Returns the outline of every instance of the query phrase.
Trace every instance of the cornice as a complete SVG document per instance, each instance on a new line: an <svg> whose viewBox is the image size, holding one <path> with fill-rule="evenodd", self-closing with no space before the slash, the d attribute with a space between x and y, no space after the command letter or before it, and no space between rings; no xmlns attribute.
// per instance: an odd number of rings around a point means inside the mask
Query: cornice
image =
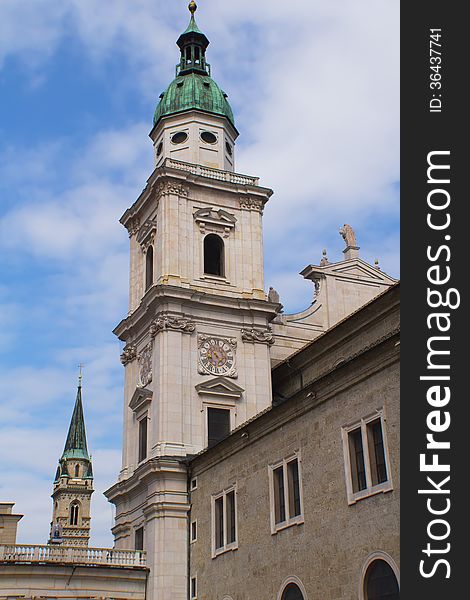
<svg viewBox="0 0 470 600"><path fill-rule="evenodd" d="M180 328L176 321L181 320L189 321L183 328L192 328L193 318L188 318L188 314L199 312L202 303L209 309L215 310L219 309L223 310L232 309L236 310L239 314L245 312L252 319L253 315L262 316L270 321L276 316L279 305L263 300L224 296L171 285L154 285L147 291L140 304L134 312L118 324L114 330L114 334L122 341L126 341L139 333L145 320L150 321L149 315L156 316L157 320L160 312L165 314L165 304L179 302L184 306L183 315L174 315L175 327L170 327L168 322L166 328ZM152 326L149 321L148 327ZM158 331L162 330L159 325Z"/></svg>

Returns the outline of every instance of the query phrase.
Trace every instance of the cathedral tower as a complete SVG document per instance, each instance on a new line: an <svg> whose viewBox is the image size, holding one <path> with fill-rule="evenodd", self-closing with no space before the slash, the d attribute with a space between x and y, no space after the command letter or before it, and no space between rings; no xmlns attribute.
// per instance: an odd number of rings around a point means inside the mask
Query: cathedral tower
<svg viewBox="0 0 470 600"><path fill-rule="evenodd" d="M150 135L154 144L155 168L140 196L120 219L130 236L130 273L129 314L114 331L125 346L121 357L125 372L123 457L119 481L105 494L116 506L116 523L113 530L117 548L145 549L150 570L149 591L151 600L182 600L187 598L187 528L188 502L185 458L215 443L271 404L270 344L274 343L270 323L281 306L268 300L264 288L262 212L273 191L260 186L258 178L235 173L235 142L238 135L227 96L213 80L205 52L210 42L195 23L196 3L190 2L190 23L177 42L181 53L175 79L160 97Z"/></svg>
<svg viewBox="0 0 470 600"><path fill-rule="evenodd" d="M90 534L91 506L91 496L93 492L93 476L91 459L88 453L82 401L82 384L80 375L75 405L63 453L60 459L54 482L53 495L53 512L49 544L61 543L72 546L88 546Z"/></svg>

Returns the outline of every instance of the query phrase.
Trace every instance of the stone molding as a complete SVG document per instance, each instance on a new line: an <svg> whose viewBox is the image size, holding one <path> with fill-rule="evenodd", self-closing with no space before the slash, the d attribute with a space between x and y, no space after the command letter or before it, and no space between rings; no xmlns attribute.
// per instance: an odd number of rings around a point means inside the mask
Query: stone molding
<svg viewBox="0 0 470 600"><path fill-rule="evenodd" d="M248 197L240 197L239 202L241 209L257 211L258 212L263 213L264 205L263 201L259 199Z"/></svg>
<svg viewBox="0 0 470 600"><path fill-rule="evenodd" d="M150 327L150 334L152 338L155 338L160 332L168 330L178 331L182 333L192 334L196 328L196 324L190 318L164 315L159 315L152 323Z"/></svg>
<svg viewBox="0 0 470 600"><path fill-rule="evenodd" d="M152 382L153 374L152 357L153 359L153 341L144 347L142 351L137 355L137 357L139 364L139 371L140 387L145 387Z"/></svg>
<svg viewBox="0 0 470 600"><path fill-rule="evenodd" d="M260 343L269 345L273 345L275 342L274 336L271 328L263 329L259 329L253 328L249 330L243 329L241 332L242 341L249 343Z"/></svg>
<svg viewBox="0 0 470 600"><path fill-rule="evenodd" d="M148 249L154 242L156 234L157 226L156 220L147 219L143 225L139 229L137 235L137 241L140 245L144 253L146 253Z"/></svg>
<svg viewBox="0 0 470 600"><path fill-rule="evenodd" d="M120 358L121 358L121 363L125 366L137 358L137 348L135 344L129 344L125 346Z"/></svg>
<svg viewBox="0 0 470 600"><path fill-rule="evenodd" d="M201 234L205 234L207 231L216 232L222 232L224 238L229 237L231 231L235 226L237 220L234 215L222 209L216 210L211 207L203 208L198 210L193 214L193 218L199 226Z"/></svg>

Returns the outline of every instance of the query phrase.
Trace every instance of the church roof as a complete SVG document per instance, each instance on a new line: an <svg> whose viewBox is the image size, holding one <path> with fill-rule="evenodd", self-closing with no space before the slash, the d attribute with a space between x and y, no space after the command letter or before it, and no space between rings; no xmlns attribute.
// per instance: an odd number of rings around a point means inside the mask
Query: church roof
<svg viewBox="0 0 470 600"><path fill-rule="evenodd" d="M82 392L81 381L78 386L77 394L74 409L71 420L63 454L62 455L62 459L77 458L89 460L87 445L85 425L82 400Z"/></svg>
<svg viewBox="0 0 470 600"><path fill-rule="evenodd" d="M210 66L206 62L205 53L210 40L199 29L194 17L197 7L195 3L191 2L189 8L191 13L191 17L188 27L180 36L177 41L181 51L181 60L177 68L177 75L165 92L160 95L160 101L156 108L153 121L155 127L162 117L171 115L191 110L198 110L226 117L234 127L234 115L227 99L227 95L210 76Z"/></svg>

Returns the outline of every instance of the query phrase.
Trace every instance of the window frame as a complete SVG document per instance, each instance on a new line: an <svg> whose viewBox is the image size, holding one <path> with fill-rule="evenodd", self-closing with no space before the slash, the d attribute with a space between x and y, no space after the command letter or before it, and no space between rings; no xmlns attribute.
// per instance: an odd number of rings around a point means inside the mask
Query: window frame
<svg viewBox="0 0 470 600"><path fill-rule="evenodd" d="M353 505L358 501L371 496L381 493L385 493L393 490L393 485L390 466L390 460L386 428L385 426L386 422L385 410L381 408L355 422L342 427L342 435L345 475L347 496L348 505ZM376 420L380 420L383 444L383 449L387 478L384 482L373 485L373 481L370 453L369 434L368 427ZM365 478L366 486L363 490L354 491L353 477L349 443L350 435L358 429L360 429L362 442L363 455L365 470Z"/></svg>
<svg viewBox="0 0 470 600"><path fill-rule="evenodd" d="M304 512L301 453L299 450L283 459L268 466L268 470L270 499L270 514L271 534L274 535L285 529L295 525L300 525L304 523ZM289 478L288 465L296 460L297 461L298 471L300 514L292 517L290 516L291 510L289 488ZM276 496L274 472L281 467L283 468L285 520L276 524L276 507L275 498Z"/></svg>
<svg viewBox="0 0 470 600"><path fill-rule="evenodd" d="M198 588L197 575L195 575L190 578L190 600L197 600L198 590ZM193 581L194 583L194 594L193 591Z"/></svg>
<svg viewBox="0 0 470 600"><path fill-rule="evenodd" d="M197 533L198 528L197 519L195 519L190 522L190 544L192 544L196 542L197 540ZM195 532L195 536L193 538L193 528Z"/></svg>
<svg viewBox="0 0 470 600"><path fill-rule="evenodd" d="M149 423L150 419L147 411L137 419L138 434L137 437L137 464L139 465L147 460L149 456ZM146 422L146 435L145 456L141 458L141 449L143 445L141 439L141 428L144 421Z"/></svg>
<svg viewBox="0 0 470 600"><path fill-rule="evenodd" d="M224 553L236 550L238 549L238 516L237 483L220 492L211 496L211 553L213 559ZM227 496L233 492L234 496L235 530L235 541L227 543L228 537L227 516ZM224 527L223 532L223 545L217 549L216 536L216 502L222 498L223 500L223 523Z"/></svg>

